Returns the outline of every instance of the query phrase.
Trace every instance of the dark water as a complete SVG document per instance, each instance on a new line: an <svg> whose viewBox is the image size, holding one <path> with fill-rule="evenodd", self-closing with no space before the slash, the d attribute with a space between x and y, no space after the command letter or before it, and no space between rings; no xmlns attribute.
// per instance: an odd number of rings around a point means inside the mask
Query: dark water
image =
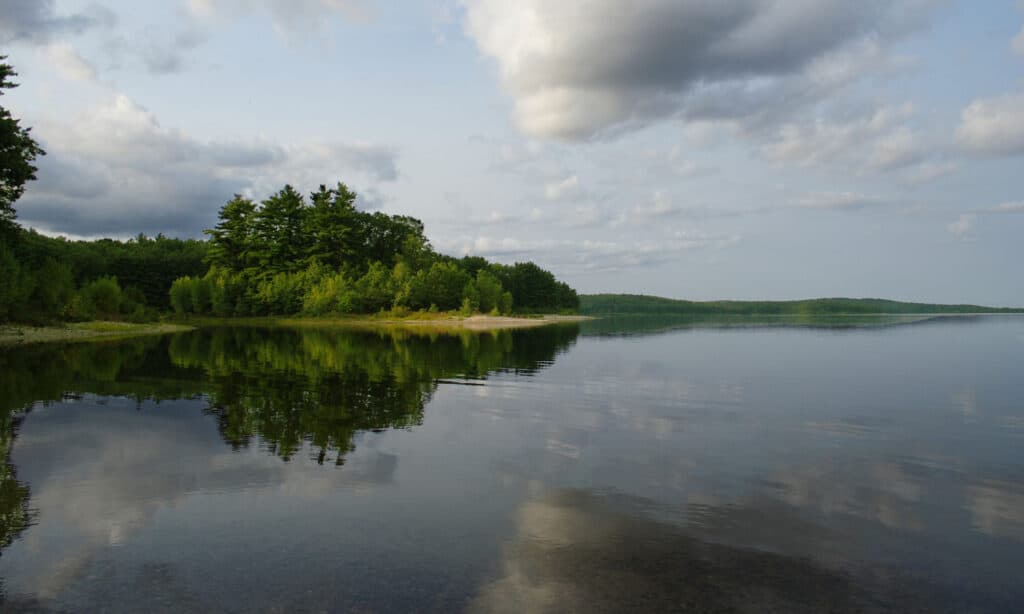
<svg viewBox="0 0 1024 614"><path fill-rule="evenodd" d="M523 331L461 335L236 328L122 342L17 348L0 354L0 404L6 417L0 437L8 461L0 469L0 574L5 609L46 611L347 611L600 612L604 611L819 612L1014 612L1024 608L1024 318L999 316L886 322L689 322L612 320Z"/></svg>

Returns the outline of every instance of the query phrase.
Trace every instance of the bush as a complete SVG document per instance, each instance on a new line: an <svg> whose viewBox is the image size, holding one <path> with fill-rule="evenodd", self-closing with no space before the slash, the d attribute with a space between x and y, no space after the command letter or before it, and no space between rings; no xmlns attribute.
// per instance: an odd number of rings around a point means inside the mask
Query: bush
<svg viewBox="0 0 1024 614"><path fill-rule="evenodd" d="M192 312L192 303L191 278L186 276L176 279L172 284L169 291L171 305L176 314L180 316Z"/></svg>
<svg viewBox="0 0 1024 614"><path fill-rule="evenodd" d="M322 278L308 290L303 302L303 312L313 315L323 315L331 313L350 313L355 309L354 294L351 283L342 273Z"/></svg>
<svg viewBox="0 0 1024 614"><path fill-rule="evenodd" d="M119 316L122 299L122 292L116 277L107 276L95 280L85 285L80 291L78 295L81 310L83 314L90 314L89 319L95 318L104 319L115 319Z"/></svg>

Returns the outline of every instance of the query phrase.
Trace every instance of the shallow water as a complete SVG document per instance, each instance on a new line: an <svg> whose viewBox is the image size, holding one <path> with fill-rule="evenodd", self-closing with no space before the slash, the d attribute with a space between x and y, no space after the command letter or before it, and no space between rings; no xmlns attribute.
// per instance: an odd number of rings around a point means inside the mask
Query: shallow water
<svg viewBox="0 0 1024 614"><path fill-rule="evenodd" d="M1015 611L1024 595L1024 317L999 316L840 322L610 320L510 332L429 336L404 331L230 328L120 342L17 348L0 355L0 402L9 412L0 440L8 454L0 483L0 573L5 609L139 611L461 611L494 612L633 611Z"/></svg>

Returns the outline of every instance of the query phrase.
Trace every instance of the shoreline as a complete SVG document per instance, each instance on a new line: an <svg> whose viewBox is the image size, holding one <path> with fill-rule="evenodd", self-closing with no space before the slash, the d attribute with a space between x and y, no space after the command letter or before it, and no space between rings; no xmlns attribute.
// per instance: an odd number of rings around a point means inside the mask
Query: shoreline
<svg viewBox="0 0 1024 614"><path fill-rule="evenodd" d="M140 324L108 321L96 321L49 326L35 326L14 324L0 325L0 348L34 344L116 340L142 336L170 334L189 331L206 326L234 326L337 327L368 329L384 327L418 329L429 328L435 330L484 332L497 330L531 328L555 324L593 320L592 316L570 315L546 315L530 317L476 315L467 317L438 314L429 317L383 318L362 315L326 318L271 317L247 318L201 318L170 322Z"/></svg>
<svg viewBox="0 0 1024 614"><path fill-rule="evenodd" d="M55 343L89 341L110 341L142 336L161 335L193 330L195 326L172 323L151 323L141 324L106 321L93 321L80 323L72 323L56 326L0 325L0 347L8 347L42 343Z"/></svg>
<svg viewBox="0 0 1024 614"><path fill-rule="evenodd" d="M317 327L342 327L363 329L388 328L430 329L453 332L462 331L483 332L497 330L531 328L555 324L586 321L596 319L592 316L576 315L558 315L550 314L533 317L515 316L497 316L483 315L463 316L443 314L418 314L412 317L382 317L375 315L353 315L317 318L313 317L305 318L292 316L244 318L201 318L182 321L195 327L223 325L230 326L252 326Z"/></svg>

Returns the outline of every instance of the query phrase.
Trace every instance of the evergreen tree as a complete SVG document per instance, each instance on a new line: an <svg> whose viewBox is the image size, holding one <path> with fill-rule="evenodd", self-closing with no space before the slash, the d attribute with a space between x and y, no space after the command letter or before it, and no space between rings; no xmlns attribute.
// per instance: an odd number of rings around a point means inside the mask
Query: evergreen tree
<svg viewBox="0 0 1024 614"><path fill-rule="evenodd" d="M16 225L14 221L16 214L13 204L23 194L25 182L36 179L35 174L37 169L32 163L36 157L45 153L30 135L30 128L21 127L19 120L15 119L6 108L0 106L0 236L13 236ZM9 64L2 62L7 57L0 55L0 95L4 94L2 90L17 87L9 78L17 75Z"/></svg>
<svg viewBox="0 0 1024 614"><path fill-rule="evenodd" d="M305 231L308 248L308 257L336 270L353 261L359 256L358 252L357 221L358 213L355 207L356 194L340 181L335 189L328 189L323 185L310 196L311 206L305 219Z"/></svg>
<svg viewBox="0 0 1024 614"><path fill-rule="evenodd" d="M308 209L302 195L290 185L286 185L281 191L263 201L256 215L252 250L253 264L257 267L256 275L264 278L280 272L295 272L304 268L306 263L306 243L303 234L306 227L305 218Z"/></svg>
<svg viewBox="0 0 1024 614"><path fill-rule="evenodd" d="M256 206L252 201L237 194L220 209L218 225L203 232L210 236L208 256L209 262L214 265L239 272L247 267L252 238Z"/></svg>

